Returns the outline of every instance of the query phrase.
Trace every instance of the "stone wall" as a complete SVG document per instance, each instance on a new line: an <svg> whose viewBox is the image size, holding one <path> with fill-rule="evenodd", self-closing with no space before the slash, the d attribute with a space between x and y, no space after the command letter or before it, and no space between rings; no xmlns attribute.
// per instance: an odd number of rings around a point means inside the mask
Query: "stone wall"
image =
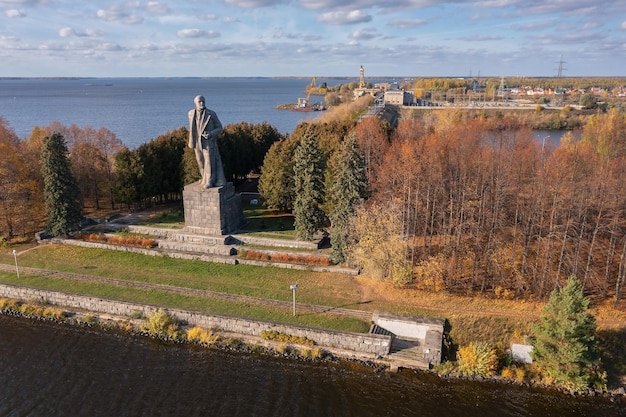
<svg viewBox="0 0 626 417"><path fill-rule="evenodd" d="M299 337L305 337L316 342L319 346L346 350L369 356L373 358L385 356L389 353L391 342L391 336L336 331L255 320L219 315L212 315L192 311L176 309L167 309L170 313L178 319L192 325L210 329L253 336L260 336L263 331L272 330ZM0 297L29 301L43 302L61 306L68 309L81 309L96 313L130 317L139 314L147 317L159 308L157 306L92 297L4 284L0 284Z"/></svg>

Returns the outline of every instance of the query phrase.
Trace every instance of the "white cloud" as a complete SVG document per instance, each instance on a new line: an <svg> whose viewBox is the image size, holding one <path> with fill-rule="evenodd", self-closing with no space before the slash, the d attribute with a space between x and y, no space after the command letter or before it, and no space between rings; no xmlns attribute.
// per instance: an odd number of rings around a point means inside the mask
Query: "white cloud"
<svg viewBox="0 0 626 417"><path fill-rule="evenodd" d="M126 13L122 11L117 9L112 8L110 9L99 9L96 14L98 18L107 21L117 21L129 17Z"/></svg>
<svg viewBox="0 0 626 417"><path fill-rule="evenodd" d="M182 29L177 32L177 37L182 38L215 38L220 36L221 33L210 30L209 31L197 29Z"/></svg>
<svg viewBox="0 0 626 417"><path fill-rule="evenodd" d="M320 22L329 24L334 25L346 25L359 23L370 22L373 18L368 14L360 10L354 10L347 12L341 11L331 12L327 12L320 15L317 20Z"/></svg>
<svg viewBox="0 0 626 417"><path fill-rule="evenodd" d="M217 20L218 16L217 15L212 13L207 13L209 14L205 14L198 16L199 19L204 20Z"/></svg>
<svg viewBox="0 0 626 417"><path fill-rule="evenodd" d="M149 1L146 8L149 12L160 14L164 14L170 12L170 10L168 6L164 4L157 1Z"/></svg>
<svg viewBox="0 0 626 417"><path fill-rule="evenodd" d="M59 36L64 37L75 37L96 38L101 37L102 33L100 31L89 29L82 31L77 31L70 27L64 27L59 30Z"/></svg>
<svg viewBox="0 0 626 417"><path fill-rule="evenodd" d="M59 30L59 36L64 37L71 37L75 36L75 33L73 29L69 27L64 27Z"/></svg>
<svg viewBox="0 0 626 417"><path fill-rule="evenodd" d="M226 3L234 5L243 8L253 8L266 7L273 6L285 3L288 0L225 0Z"/></svg>
<svg viewBox="0 0 626 417"><path fill-rule="evenodd" d="M352 39L359 40L370 40L379 36L374 28L366 28L364 29L358 30L353 32L350 36Z"/></svg>
<svg viewBox="0 0 626 417"><path fill-rule="evenodd" d="M424 24L428 22L427 21L423 19L415 18L413 19L395 19L388 22L388 25L391 26L401 28L403 29L416 27Z"/></svg>
<svg viewBox="0 0 626 417"><path fill-rule="evenodd" d="M626 21L624 21L620 26L620 27L622 30L626 30Z"/></svg>
<svg viewBox="0 0 626 417"><path fill-rule="evenodd" d="M5 15L9 18L21 18L26 16L26 12L22 10L14 9L8 9L7 11L6 9Z"/></svg>
<svg viewBox="0 0 626 417"><path fill-rule="evenodd" d="M495 35L472 35L470 36L460 37L456 39L472 42L480 42L489 41L500 40L503 38L502 37Z"/></svg>
<svg viewBox="0 0 626 417"><path fill-rule="evenodd" d="M96 14L99 19L104 20L109 22L120 21L126 24L136 24L141 23L145 20L143 17L133 14L131 14L125 11L115 7L107 9L99 9Z"/></svg>

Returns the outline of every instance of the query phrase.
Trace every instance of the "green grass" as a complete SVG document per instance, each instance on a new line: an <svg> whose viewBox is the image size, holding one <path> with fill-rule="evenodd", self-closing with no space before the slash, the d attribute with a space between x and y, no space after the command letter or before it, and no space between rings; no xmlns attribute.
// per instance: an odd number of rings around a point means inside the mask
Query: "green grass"
<svg viewBox="0 0 626 417"><path fill-rule="evenodd" d="M248 205L244 207L244 216L246 217L247 223L240 233L251 234L260 237L266 237L282 239L296 239L296 234L294 224L294 216L290 213L283 213L279 211L258 206Z"/></svg>
<svg viewBox="0 0 626 417"><path fill-rule="evenodd" d="M113 285L78 281L47 277L22 275L19 281L14 273L0 272L0 282L10 284L16 284L49 290L68 292L105 298L155 305L172 308L178 308L254 319L280 322L346 331L365 332L369 329L369 324L356 319L342 317L330 314L300 314L293 317L291 309L274 307L216 299L183 295L160 291L121 287Z"/></svg>
<svg viewBox="0 0 626 417"><path fill-rule="evenodd" d="M298 302L322 305L357 308L358 288L347 275L333 274L246 265L232 265L147 256L133 253L58 245L45 245L20 254L18 261L21 267L31 267L113 278L131 281L171 285L184 288L199 289L285 301L291 301L292 293L289 286L293 283L299 283ZM367 332L369 324L358 320L327 314L320 315L305 313L293 317L291 309L199 297L192 297L160 291L137 289L55 278L22 275L19 281L14 273L1 273L0 278L1 282L25 285L34 287L165 306L196 310L263 320L275 321L348 331ZM9 264L14 261L10 251L0 253L0 262Z"/></svg>
<svg viewBox="0 0 626 417"><path fill-rule="evenodd" d="M355 298L358 299L359 288L349 277L341 274L319 273L308 271L246 265L235 265L185 260L163 257L155 257L118 251L57 245L46 245L20 255L19 265L134 281L164 284L187 288L200 289L234 294L289 301L292 296L290 285L295 283L299 284L298 300L305 303L333 306L343 306L354 303ZM5 258L2 262L13 263Z"/></svg>

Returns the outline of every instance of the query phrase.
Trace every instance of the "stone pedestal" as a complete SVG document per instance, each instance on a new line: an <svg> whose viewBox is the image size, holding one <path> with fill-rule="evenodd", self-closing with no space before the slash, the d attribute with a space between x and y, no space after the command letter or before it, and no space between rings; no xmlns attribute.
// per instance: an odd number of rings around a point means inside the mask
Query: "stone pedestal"
<svg viewBox="0 0 626 417"><path fill-rule="evenodd" d="M241 198L239 194L235 194L233 183L227 183L223 186L206 189L201 187L199 183L193 183L184 187L183 194L185 225L185 231L189 233L216 236L234 233L245 224L241 203Z"/></svg>

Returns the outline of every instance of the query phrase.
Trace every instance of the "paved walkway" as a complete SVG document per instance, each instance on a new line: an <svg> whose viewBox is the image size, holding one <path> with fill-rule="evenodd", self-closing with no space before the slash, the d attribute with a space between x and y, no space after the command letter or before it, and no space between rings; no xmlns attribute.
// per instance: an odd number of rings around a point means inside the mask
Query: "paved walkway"
<svg viewBox="0 0 626 417"><path fill-rule="evenodd" d="M285 301L225 293L199 289L180 287L162 284L123 280L112 278L35 268L25 267L19 267L20 275L29 275L51 277L86 282L92 282L137 289L162 291L184 295L227 300L237 302L264 305L288 309L291 309L293 305L291 301ZM372 313L365 311L349 309L338 307L332 307L298 303L297 306L298 311L305 311L317 314L327 313L347 317L356 318L365 321L372 321ZM0 271L9 272L15 272L15 265L0 264Z"/></svg>

